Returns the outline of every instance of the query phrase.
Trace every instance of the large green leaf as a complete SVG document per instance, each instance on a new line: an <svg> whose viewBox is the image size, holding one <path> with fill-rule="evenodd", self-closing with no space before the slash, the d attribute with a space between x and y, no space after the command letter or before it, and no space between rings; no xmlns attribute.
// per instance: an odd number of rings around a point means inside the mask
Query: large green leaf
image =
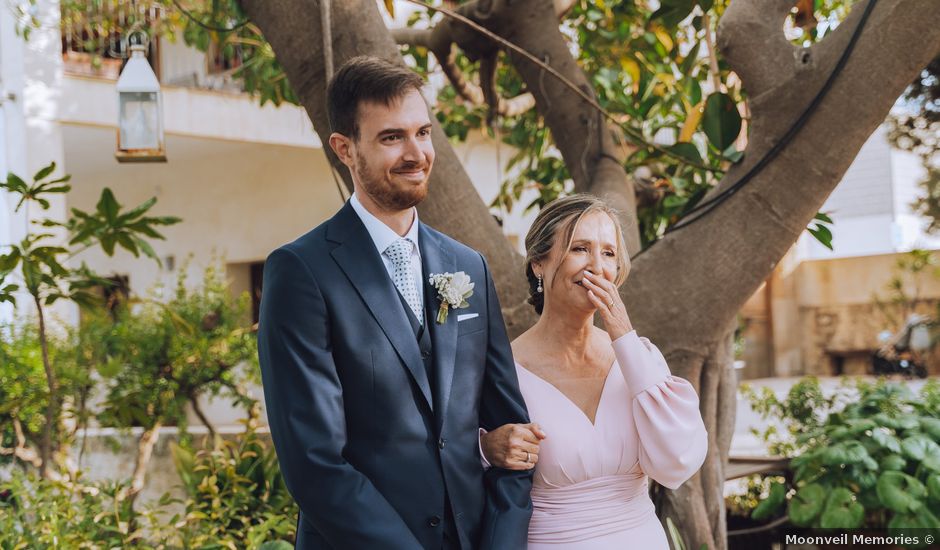
<svg viewBox="0 0 940 550"><path fill-rule="evenodd" d="M940 520L926 507L921 507L918 511L912 512L895 514L888 523L888 534L892 536L899 536L905 534L909 535L912 529L920 531L932 530L936 537L936 532L940 524Z"/></svg>
<svg viewBox="0 0 940 550"><path fill-rule="evenodd" d="M921 427L925 433L927 433L936 442L940 443L940 419L929 417L921 417L920 420Z"/></svg>
<svg viewBox="0 0 940 550"><path fill-rule="evenodd" d="M99 214L103 217L110 223L112 223L116 220L120 207L112 191L106 187L102 192L98 203L96 207Z"/></svg>
<svg viewBox="0 0 940 550"><path fill-rule="evenodd" d="M4 255L0 255L0 275L10 272L17 266L21 258L21 252L19 248L14 247L10 252Z"/></svg>
<svg viewBox="0 0 940 550"><path fill-rule="evenodd" d="M940 474L933 474L928 477L926 485L928 490L929 497L936 502L940 502Z"/></svg>
<svg viewBox="0 0 940 550"><path fill-rule="evenodd" d="M129 211L121 215L117 220L123 223L132 221L146 213L157 201L156 197L153 197Z"/></svg>
<svg viewBox="0 0 940 550"><path fill-rule="evenodd" d="M826 501L825 507L820 518L820 526L824 528L832 528L851 529L860 527L864 520L865 509L860 503L856 502L853 493L844 487L838 487L831 491Z"/></svg>
<svg viewBox="0 0 940 550"><path fill-rule="evenodd" d="M701 124L708 139L718 150L723 151L735 142L741 130L742 120L736 105L731 97L723 93L712 93L706 100Z"/></svg>
<svg viewBox="0 0 940 550"><path fill-rule="evenodd" d="M886 428L877 428L872 431L872 439L881 446L894 453L900 453L901 451L900 440L895 436Z"/></svg>
<svg viewBox="0 0 940 550"><path fill-rule="evenodd" d="M687 142L680 142L682 143L677 143L669 147L668 150L690 161L691 162L701 164L703 161L700 152L694 144Z"/></svg>
<svg viewBox="0 0 940 550"><path fill-rule="evenodd" d="M933 453L926 455L921 463L924 467L929 469L935 472L940 472L940 453Z"/></svg>
<svg viewBox="0 0 940 550"><path fill-rule="evenodd" d="M831 446L823 450L822 456L824 464L832 466L847 464L857 464L866 462L866 459L870 459L870 455L862 444L857 441L852 440L842 442Z"/></svg>
<svg viewBox="0 0 940 550"><path fill-rule="evenodd" d="M56 163L52 162L51 164L41 169L35 174L33 179L35 183L45 178L49 175L54 171L56 167Z"/></svg>
<svg viewBox="0 0 940 550"><path fill-rule="evenodd" d="M906 466L906 461L902 456L895 454L891 454L884 457L881 462L880 466L882 471L903 471Z"/></svg>
<svg viewBox="0 0 940 550"><path fill-rule="evenodd" d="M919 461L924 460L926 456L935 455L940 455L940 446L922 434L918 434L904 439L901 443L902 452L907 457Z"/></svg>
<svg viewBox="0 0 940 550"><path fill-rule="evenodd" d="M826 491L821 485L815 484L810 484L798 490L789 503L788 514L792 522L797 526L806 527L810 526L819 515L822 510L825 503L826 495Z"/></svg>
<svg viewBox="0 0 940 550"><path fill-rule="evenodd" d="M787 487L784 483L774 482L770 487L768 497L760 502L751 513L751 518L755 520L759 521L776 516L783 507L786 502Z"/></svg>
<svg viewBox="0 0 940 550"><path fill-rule="evenodd" d="M689 15L695 6L695 0L662 0L660 3L660 8L653 13L650 18L652 20L660 20L664 26L671 28L675 27Z"/></svg>
<svg viewBox="0 0 940 550"><path fill-rule="evenodd" d="M926 487L917 479L900 471L887 471L882 473L878 481L877 490L879 498L884 506L900 514L906 513L915 509L921 504L921 500L926 496Z"/></svg>

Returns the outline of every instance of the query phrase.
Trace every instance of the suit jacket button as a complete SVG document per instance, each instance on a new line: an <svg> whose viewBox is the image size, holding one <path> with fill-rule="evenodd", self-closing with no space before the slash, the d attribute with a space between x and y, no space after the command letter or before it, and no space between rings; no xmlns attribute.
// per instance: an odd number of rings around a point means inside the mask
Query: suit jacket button
<svg viewBox="0 0 940 550"><path fill-rule="evenodd" d="M441 518L440 517L435 515L430 518L428 522L429 526L434 527L435 527L439 526L441 522Z"/></svg>
<svg viewBox="0 0 940 550"><path fill-rule="evenodd" d="M439 449L443 450L445 446L446 439L444 438L440 438L438 443L439 447Z"/></svg>
<svg viewBox="0 0 940 550"><path fill-rule="evenodd" d="M422 351L421 353L421 357L424 359L428 359L430 356L430 352L426 351Z"/></svg>

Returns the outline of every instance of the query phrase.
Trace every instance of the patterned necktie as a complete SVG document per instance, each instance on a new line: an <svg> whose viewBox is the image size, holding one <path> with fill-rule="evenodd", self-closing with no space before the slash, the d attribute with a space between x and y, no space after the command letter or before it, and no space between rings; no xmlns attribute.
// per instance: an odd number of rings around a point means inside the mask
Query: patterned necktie
<svg viewBox="0 0 940 550"><path fill-rule="evenodd" d="M412 256L413 246L412 242L401 237L388 246L385 250L385 254L391 261L393 265L393 282L412 310L418 320L419 324L423 324L422 308L418 294L412 264Z"/></svg>

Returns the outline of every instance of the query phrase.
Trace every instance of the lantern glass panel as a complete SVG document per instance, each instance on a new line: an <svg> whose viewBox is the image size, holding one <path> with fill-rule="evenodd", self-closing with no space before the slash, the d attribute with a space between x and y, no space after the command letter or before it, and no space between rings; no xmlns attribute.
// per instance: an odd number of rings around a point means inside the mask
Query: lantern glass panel
<svg viewBox="0 0 940 550"><path fill-rule="evenodd" d="M156 92L121 92L119 120L120 128L120 149L125 150L148 149L160 149L159 139L158 98Z"/></svg>

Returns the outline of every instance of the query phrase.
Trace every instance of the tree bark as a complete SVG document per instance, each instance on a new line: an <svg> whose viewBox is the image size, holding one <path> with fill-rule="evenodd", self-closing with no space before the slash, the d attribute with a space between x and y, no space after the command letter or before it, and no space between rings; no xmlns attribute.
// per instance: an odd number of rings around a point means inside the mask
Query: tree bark
<svg viewBox="0 0 940 550"><path fill-rule="evenodd" d="M484 254L499 285L500 300L507 308L507 327L516 335L535 320L528 306L521 307L528 295L520 256L512 250L497 223L481 199L436 120L432 117L436 159L431 179L429 196L419 207L419 215L423 221L454 236ZM265 37L273 47L291 83L323 143L327 144L330 129L326 111L326 85L323 50L318 40L310 40L310 29L320 29L319 6L314 0L291 0L275 3L258 0L242 0L241 4L247 15L265 33ZM349 58L359 55L373 55L404 65L397 46L384 24L373 0L349 0L333 3L332 10L334 64L338 67ZM331 162L351 188L348 170L337 160L327 145L323 148Z"/></svg>
<svg viewBox="0 0 940 550"><path fill-rule="evenodd" d="M632 274L622 293L636 327L663 350L674 374L690 380L698 389L710 442L709 455L700 473L678 490L663 492L660 517L672 517L690 546L726 547L722 485L734 421L735 387L730 340L735 315L803 231L838 182L869 135L876 129L907 84L940 52L940 13L933 0L879 0L842 74L801 132L750 183L689 229L675 231L634 261ZM819 44L807 49L793 47L783 36L783 22L795 0L733 0L719 23L718 45L726 60L741 78L750 99L751 131L744 161L730 169L714 193L728 188L772 148L819 90L834 67L867 3L861 1L839 28ZM435 127L434 140L437 156L429 198L419 209L424 221L482 251L491 264L512 336L521 333L535 318L524 302L527 292L520 259L506 243L439 128ZM321 46L309 39L309 31L320 27L314 0L241 0L246 13L265 32L324 144L329 134L325 111L325 86ZM606 154L607 132L578 149L565 141L565 128L575 140L600 129L595 113L585 111L585 103L529 62L513 59L549 123L579 189L600 193L629 189L629 180ZM337 66L353 55L370 54L402 62L373 1L353 0L334 4L334 60ZM587 82L569 53L561 54L557 22L535 7L508 21L478 18L487 28L498 29L549 62L579 86ZM530 3L494 1L461 6L461 10L502 6L508 10ZM455 27L450 41L479 40L468 30Z"/></svg>
<svg viewBox="0 0 940 550"><path fill-rule="evenodd" d="M207 429L209 438L213 441L215 441L216 432L213 425L204 413L199 405L197 396L191 394L189 400L194 412Z"/></svg>
<svg viewBox="0 0 940 550"><path fill-rule="evenodd" d="M39 326L39 335L42 360L47 382L48 400L40 443L40 458L41 462L39 473L42 478L48 479L53 449L52 435L54 426L58 423L57 409L56 402L58 398L58 387L56 377L50 361L48 350L48 343L43 306L38 296L34 296L34 301L37 311Z"/></svg>
<svg viewBox="0 0 940 550"><path fill-rule="evenodd" d="M590 193L604 198L621 213L621 220L628 249L632 255L639 250L640 240L636 212L636 198L632 179L626 174L606 121L603 115L559 80L521 54L510 50L510 59L535 99L538 110L551 130L553 139L564 160L577 192ZM459 12L494 33L520 47L553 68L584 93L595 99L594 89L570 52L569 46L558 25L558 15L555 10L547 10L543 0L495 0L471 2L460 7ZM431 44L454 42L472 55L488 55L495 46L482 34L468 29L464 23L446 18L432 30ZM438 45L433 51L443 50L444 46Z"/></svg>
<svg viewBox="0 0 940 550"><path fill-rule="evenodd" d="M807 226L846 171L863 144L882 121L903 89L940 50L940 12L931 0L880 0L869 18L852 55L826 97L788 146L744 187L691 228L675 231L638 258L623 294L639 330L660 346L674 374L700 383L703 416L710 435L710 453L699 475L664 500L680 519L689 516L693 521L677 524L692 549L705 542L712 548L724 548L724 502L719 491L733 428L735 389L732 358L716 345L727 338L729 323ZM777 143L810 102L835 67L867 3L861 1L839 28L823 41L807 49L792 46L783 36L783 22L794 2L790 0L734 0L719 23L719 45L727 61L740 77L750 99L751 131L744 161L730 170L710 197L730 187ZM702 528L699 498L705 505L710 532ZM683 358L688 355L703 359L703 366ZM908 37L919 36L916 45Z"/></svg>
<svg viewBox="0 0 940 550"><path fill-rule="evenodd" d="M131 481L131 485L127 490L126 495L128 499L132 504L143 489L145 485L146 474L153 450L159 438L159 433L162 426L162 422L158 421L152 426L144 430L138 442L138 449L135 462L135 466Z"/></svg>

